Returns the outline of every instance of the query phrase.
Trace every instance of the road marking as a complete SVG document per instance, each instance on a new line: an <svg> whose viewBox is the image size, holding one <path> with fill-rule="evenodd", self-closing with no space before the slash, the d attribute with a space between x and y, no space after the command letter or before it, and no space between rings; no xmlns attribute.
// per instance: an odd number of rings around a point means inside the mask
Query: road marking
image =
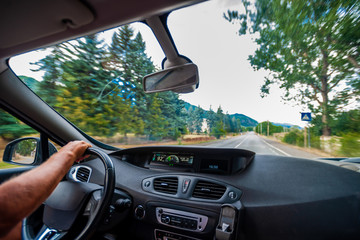
<svg viewBox="0 0 360 240"><path fill-rule="evenodd" d="M238 148L248 137L250 135L247 135L239 144L234 147L234 148Z"/></svg>
<svg viewBox="0 0 360 240"><path fill-rule="evenodd" d="M260 139L269 146L273 148L286 156L291 156L291 155L276 147L270 144L263 139Z"/></svg>

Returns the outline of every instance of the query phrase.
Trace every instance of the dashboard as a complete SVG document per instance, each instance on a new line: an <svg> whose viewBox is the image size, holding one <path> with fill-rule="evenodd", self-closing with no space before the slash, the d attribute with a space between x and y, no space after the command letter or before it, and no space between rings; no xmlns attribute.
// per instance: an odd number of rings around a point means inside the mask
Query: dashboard
<svg viewBox="0 0 360 240"><path fill-rule="evenodd" d="M238 149L172 146L160 146L158 147L144 147L121 150L110 154L116 169L116 188L112 205L100 231L104 234L112 234L120 239L153 239L157 240L192 239L333 239L357 239L360 233L360 174L350 170L311 160L269 155L256 155L252 152ZM71 178L77 179L76 175L88 176L84 181L101 184L103 180L104 172L100 162L95 159L75 166Z"/></svg>

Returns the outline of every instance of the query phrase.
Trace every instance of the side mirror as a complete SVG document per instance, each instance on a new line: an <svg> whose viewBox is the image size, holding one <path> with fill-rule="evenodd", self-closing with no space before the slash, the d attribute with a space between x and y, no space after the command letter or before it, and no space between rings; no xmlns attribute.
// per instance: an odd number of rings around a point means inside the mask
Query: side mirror
<svg viewBox="0 0 360 240"><path fill-rule="evenodd" d="M20 165L35 165L41 162L41 154L42 150L39 138L31 137L23 138L17 139L9 143L6 147L4 151L3 157L3 161L8 163ZM56 147L49 141L49 156L57 152Z"/></svg>
<svg viewBox="0 0 360 240"><path fill-rule="evenodd" d="M169 90L180 93L187 93L192 92L198 87L199 81L198 69L196 65L192 63L187 63L180 66L171 67L161 71L145 76L143 80L143 88L146 93L152 93L156 92L169 91Z"/></svg>

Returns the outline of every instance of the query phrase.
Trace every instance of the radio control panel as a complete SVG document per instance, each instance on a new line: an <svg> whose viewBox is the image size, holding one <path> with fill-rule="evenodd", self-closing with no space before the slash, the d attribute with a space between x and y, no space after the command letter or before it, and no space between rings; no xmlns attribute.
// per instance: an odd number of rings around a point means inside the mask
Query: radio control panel
<svg viewBox="0 0 360 240"><path fill-rule="evenodd" d="M207 224L208 220L207 216L197 214L168 208L157 207L156 209L156 213L157 221L161 224L162 224L176 228L192 231L198 232L202 232L205 228Z"/></svg>

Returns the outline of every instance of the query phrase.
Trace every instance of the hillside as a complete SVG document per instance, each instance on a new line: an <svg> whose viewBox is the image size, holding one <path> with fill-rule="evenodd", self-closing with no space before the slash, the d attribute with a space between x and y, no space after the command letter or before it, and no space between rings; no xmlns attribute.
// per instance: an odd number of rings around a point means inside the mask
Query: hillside
<svg viewBox="0 0 360 240"><path fill-rule="evenodd" d="M244 127L254 127L258 125L258 122L255 120L243 114L235 113L237 114L231 114L230 116L240 120L241 125Z"/></svg>
<svg viewBox="0 0 360 240"><path fill-rule="evenodd" d="M272 122L272 124L276 126L280 126L288 128L295 128L302 129L302 128L296 125L291 124L287 123L276 123Z"/></svg>
<svg viewBox="0 0 360 240"><path fill-rule="evenodd" d="M235 119L239 119L241 124L241 126L246 127L253 127L257 126L258 122L255 120L243 114L235 113L237 114L232 114L228 115L232 118L233 117L235 117ZM194 111L198 107L186 102L185 103L185 108L188 112L191 107ZM206 110L202 110L206 113L204 115L206 116L208 111Z"/></svg>

